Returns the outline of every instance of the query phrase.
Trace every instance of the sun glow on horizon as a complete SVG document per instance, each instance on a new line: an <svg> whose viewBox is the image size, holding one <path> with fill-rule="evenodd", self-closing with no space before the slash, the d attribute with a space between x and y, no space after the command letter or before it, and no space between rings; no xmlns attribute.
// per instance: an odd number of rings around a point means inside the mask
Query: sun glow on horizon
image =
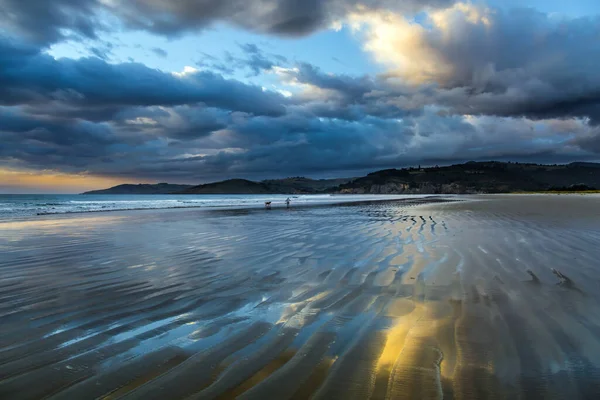
<svg viewBox="0 0 600 400"><path fill-rule="evenodd" d="M102 189L120 184L125 183L122 178L107 177L84 174L70 174L49 170L35 171L10 169L0 168L0 193L31 194L62 193L66 194L75 193L91 190ZM134 183L148 183L144 181Z"/></svg>

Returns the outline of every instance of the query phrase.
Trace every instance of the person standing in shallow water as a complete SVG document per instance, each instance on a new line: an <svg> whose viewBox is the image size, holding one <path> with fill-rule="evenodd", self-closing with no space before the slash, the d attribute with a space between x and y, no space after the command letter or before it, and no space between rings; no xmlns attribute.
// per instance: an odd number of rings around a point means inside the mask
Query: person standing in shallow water
<svg viewBox="0 0 600 400"><path fill-rule="evenodd" d="M289 208L290 206L291 201L289 197L288 197L285 202L286 203L286 207Z"/></svg>

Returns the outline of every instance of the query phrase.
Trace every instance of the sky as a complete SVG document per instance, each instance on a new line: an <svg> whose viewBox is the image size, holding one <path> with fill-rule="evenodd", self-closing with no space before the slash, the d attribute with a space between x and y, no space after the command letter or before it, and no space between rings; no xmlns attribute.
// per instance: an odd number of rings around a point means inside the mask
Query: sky
<svg viewBox="0 0 600 400"><path fill-rule="evenodd" d="M467 1L437 0L0 0L0 193L74 193L126 183L203 183L232 178L265 179L299 176L321 178L357 176L380 169L486 160L553 163L600 160L600 2L593 0L487 0Z"/></svg>

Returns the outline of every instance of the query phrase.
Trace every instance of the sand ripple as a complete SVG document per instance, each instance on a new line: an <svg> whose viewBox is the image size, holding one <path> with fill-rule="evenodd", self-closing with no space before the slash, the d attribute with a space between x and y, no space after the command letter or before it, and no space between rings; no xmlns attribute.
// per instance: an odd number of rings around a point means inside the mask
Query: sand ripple
<svg viewBox="0 0 600 400"><path fill-rule="evenodd" d="M582 196L489 196L466 202L426 204L401 202L284 210L200 211L190 210L131 213L0 223L0 399L230 399L365 399L600 398L600 272L600 201Z"/></svg>

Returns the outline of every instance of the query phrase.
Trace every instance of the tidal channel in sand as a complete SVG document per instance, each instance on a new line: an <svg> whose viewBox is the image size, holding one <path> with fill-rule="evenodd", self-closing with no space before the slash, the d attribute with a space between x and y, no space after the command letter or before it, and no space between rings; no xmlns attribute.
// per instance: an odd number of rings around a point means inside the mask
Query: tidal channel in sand
<svg viewBox="0 0 600 400"><path fill-rule="evenodd" d="M286 209L142 211L40 218L0 223L0 399L229 399L371 399L600 398L600 197L571 195L469 196L464 201L425 203L421 200Z"/></svg>

